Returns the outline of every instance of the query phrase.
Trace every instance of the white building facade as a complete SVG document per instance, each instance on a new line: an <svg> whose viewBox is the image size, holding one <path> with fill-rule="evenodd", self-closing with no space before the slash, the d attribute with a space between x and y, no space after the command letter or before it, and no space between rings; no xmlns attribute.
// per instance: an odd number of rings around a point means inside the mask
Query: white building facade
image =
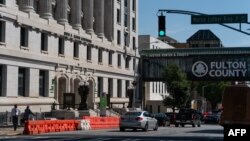
<svg viewBox="0 0 250 141"><path fill-rule="evenodd" d="M51 103L63 104L69 100L75 99L74 104L80 104L80 96L78 93L79 81L89 81L89 93L87 103L88 108L94 109L99 108L100 96L104 91L110 95L110 102L113 106L122 107L127 105L129 101L126 95L126 90L134 79L134 74L137 69L139 57L135 53L138 42L138 0L0 0L0 108L0 112L10 111L14 104L17 104L22 110L26 105L30 105L31 109L36 112L42 112L51 111ZM75 95L71 97L66 98L64 93ZM63 108L62 106L57 108Z"/></svg>
<svg viewBox="0 0 250 141"><path fill-rule="evenodd" d="M144 105L147 110L152 113L167 112L167 108L164 106L163 102L163 98L169 95L167 91L166 84L163 82L145 82L144 84L145 91L144 89L145 94L145 98ZM143 50L154 49L163 49L174 48L174 47L156 38L149 35L139 35L139 51Z"/></svg>

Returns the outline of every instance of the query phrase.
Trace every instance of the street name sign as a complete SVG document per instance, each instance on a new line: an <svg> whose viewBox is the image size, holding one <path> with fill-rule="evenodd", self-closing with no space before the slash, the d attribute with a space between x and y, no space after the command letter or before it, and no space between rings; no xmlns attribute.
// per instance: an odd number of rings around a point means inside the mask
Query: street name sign
<svg viewBox="0 0 250 141"><path fill-rule="evenodd" d="M191 24L213 24L230 23L247 23L248 21L248 15L246 14L226 14L222 15L216 14L218 15L192 15L191 18Z"/></svg>

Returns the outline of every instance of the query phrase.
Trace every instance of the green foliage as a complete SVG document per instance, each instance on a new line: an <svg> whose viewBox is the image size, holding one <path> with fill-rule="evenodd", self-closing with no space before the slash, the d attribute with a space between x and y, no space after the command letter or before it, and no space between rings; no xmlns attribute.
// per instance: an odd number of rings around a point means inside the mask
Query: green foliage
<svg viewBox="0 0 250 141"><path fill-rule="evenodd" d="M212 109L215 109L217 105L217 104L221 102L223 93L226 86L230 85L230 83L229 82L225 82L221 81L222 82L199 82L197 86L197 90L200 96L202 96L202 87L204 87L204 96L207 100L211 102Z"/></svg>
<svg viewBox="0 0 250 141"><path fill-rule="evenodd" d="M169 92L170 96L164 98L163 102L166 107L170 107L173 109L181 107L186 106L189 90L190 86L190 82L188 81L187 80L185 72L184 72L175 64L169 64L164 70L163 75L165 82L167 86L167 91Z"/></svg>

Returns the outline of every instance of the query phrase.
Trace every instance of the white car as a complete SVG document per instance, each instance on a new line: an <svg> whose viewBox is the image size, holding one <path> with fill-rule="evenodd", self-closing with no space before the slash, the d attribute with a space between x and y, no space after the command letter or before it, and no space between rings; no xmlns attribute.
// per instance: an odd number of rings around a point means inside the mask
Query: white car
<svg viewBox="0 0 250 141"><path fill-rule="evenodd" d="M145 131L149 130L147 129L152 129L156 131L158 128L158 124L157 120L146 111L131 111L126 113L121 117L120 124L120 131L125 131L125 129L132 129L134 130L139 129L143 129Z"/></svg>

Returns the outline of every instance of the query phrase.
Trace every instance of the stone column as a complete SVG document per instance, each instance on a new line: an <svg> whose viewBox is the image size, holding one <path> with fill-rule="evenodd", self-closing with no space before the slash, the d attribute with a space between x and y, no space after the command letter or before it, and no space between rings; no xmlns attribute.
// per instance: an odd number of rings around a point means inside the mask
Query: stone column
<svg viewBox="0 0 250 141"><path fill-rule="evenodd" d="M40 0L39 3L39 12L41 17L47 19L53 18L52 17L52 0Z"/></svg>
<svg viewBox="0 0 250 141"><path fill-rule="evenodd" d="M68 7L68 0L56 0L56 20L57 20L59 24L67 24L68 22L68 17L67 19L68 15L67 11Z"/></svg>
<svg viewBox="0 0 250 141"><path fill-rule="evenodd" d="M29 86L28 84L27 88L28 86L27 91L26 93L29 94L26 96L33 97L39 97L39 69L35 69L31 68L29 70L29 75L27 79L27 82L29 82Z"/></svg>
<svg viewBox="0 0 250 141"><path fill-rule="evenodd" d="M83 6L82 5L83 9L83 15L84 19L83 24L83 29L87 31L86 32L89 34L92 34L93 32L93 12L94 6L93 4L94 0L83 0L83 4L82 2Z"/></svg>
<svg viewBox="0 0 250 141"><path fill-rule="evenodd" d="M28 12L34 12L34 0L19 0L19 6L21 11Z"/></svg>
<svg viewBox="0 0 250 141"><path fill-rule="evenodd" d="M71 23L73 27L73 28L77 29L81 28L81 9L82 3L81 5L81 0L70 0L71 10Z"/></svg>
<svg viewBox="0 0 250 141"><path fill-rule="evenodd" d="M95 26L95 33L96 33L98 37L102 38L104 35L104 0L94 0L94 11L95 9L94 13L95 21L94 20Z"/></svg>
<svg viewBox="0 0 250 141"><path fill-rule="evenodd" d="M18 69L20 69L16 66L7 65L4 69L4 74L7 74L4 77L4 82L6 83L3 83L5 92L6 95L4 96L11 97L17 97L18 95Z"/></svg>

